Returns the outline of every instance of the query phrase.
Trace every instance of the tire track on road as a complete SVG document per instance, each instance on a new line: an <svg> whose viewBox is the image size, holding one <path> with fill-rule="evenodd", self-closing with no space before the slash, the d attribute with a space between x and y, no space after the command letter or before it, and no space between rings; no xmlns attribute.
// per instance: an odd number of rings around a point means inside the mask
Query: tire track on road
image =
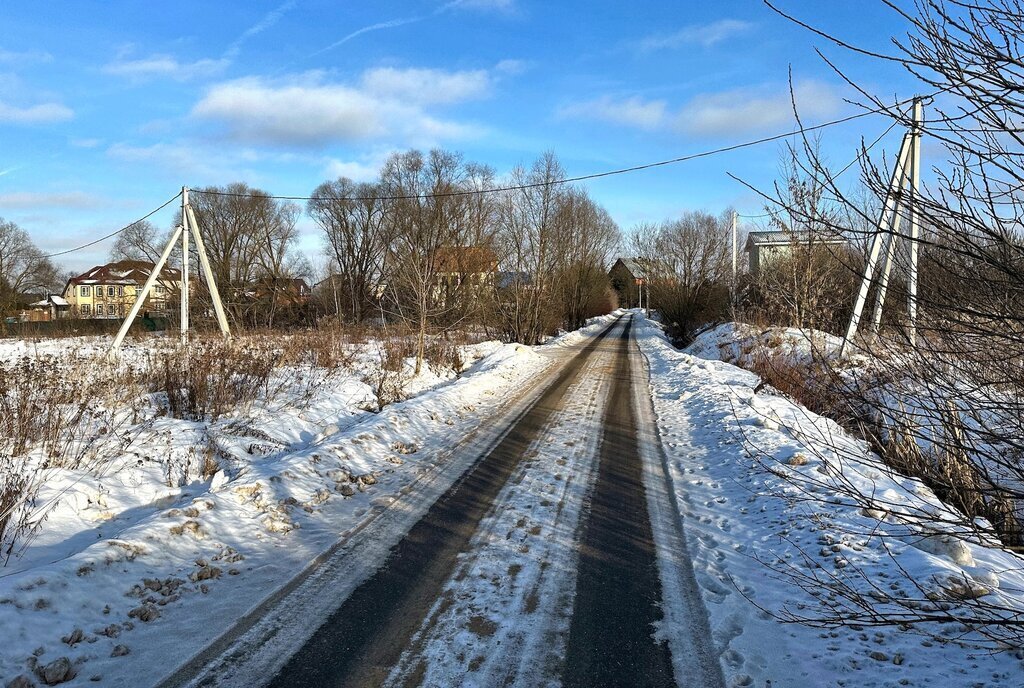
<svg viewBox="0 0 1024 688"><path fill-rule="evenodd" d="M620 334L619 347L600 448L597 480L585 516L574 607L562 683L568 688L602 686L675 686L671 654L665 640L656 640L653 635L663 618L661 583L656 549L644 485L637 419L633 406L633 389L629 352L632 315Z"/></svg>
<svg viewBox="0 0 1024 688"><path fill-rule="evenodd" d="M429 686L473 685L515 687L558 686L571 614L576 572L580 517L584 498L596 474L597 447L618 347L606 339L586 362L544 432L540 433L483 520L445 589L386 684L394 686L422 685Z"/></svg>
<svg viewBox="0 0 1024 688"><path fill-rule="evenodd" d="M561 405L562 400L589 356L606 336L619 325L618 319L583 348L496 446L472 466L427 512L395 547L377 573L359 586L270 681L271 686L286 688L305 686L381 685L434 604L457 563L459 553L465 551L482 518L492 507L495 499L535 439Z"/></svg>

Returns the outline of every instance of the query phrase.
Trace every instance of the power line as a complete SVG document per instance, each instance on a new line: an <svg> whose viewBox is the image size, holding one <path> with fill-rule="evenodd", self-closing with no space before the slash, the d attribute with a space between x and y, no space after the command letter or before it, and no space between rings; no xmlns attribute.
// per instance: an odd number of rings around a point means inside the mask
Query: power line
<svg viewBox="0 0 1024 688"><path fill-rule="evenodd" d="M43 256L45 258L51 258L68 254L87 248L102 242L125 231L134 225L146 220L169 205L181 196L180 190L176 195L158 207L137 220L115 231L88 243L73 248Z"/></svg>
<svg viewBox="0 0 1024 688"><path fill-rule="evenodd" d="M366 197L345 197L346 201L374 201L418 200L431 198L455 197L522 190L584 181L635 172L680 163L742 149L841 124L868 116L888 112L888 107L881 107L819 124L740 143L666 160L573 177L486 189L466 190L425 194ZM134 225L147 219L169 205L182 195L180 191L175 196L141 218L117 230L95 240L76 247L44 256L50 258L66 255L100 243L125 231ZM308 201L321 199L313 196L289 196L190 189L190 193L230 197L251 198L255 197L279 200ZM895 121L865 152L885 136L899 121ZM843 173L859 158L862 153L836 176ZM896 102L895 106L910 103L913 99Z"/></svg>
<svg viewBox="0 0 1024 688"><path fill-rule="evenodd" d="M900 123L897 119L888 127L870 144L860 152L846 165L837 174L829 176L833 182L846 172L869 152ZM766 213L754 215L749 215L737 213L737 217L748 219L761 219L771 217L772 213Z"/></svg>
<svg viewBox="0 0 1024 688"><path fill-rule="evenodd" d="M815 131L883 112L885 109L876 109L789 132L777 134L753 140L666 160L568 178L484 189L464 190L437 193L366 197L347 197L338 200L357 201L373 201L417 200L431 198L454 197L522 190L584 181L635 172L689 161L758 145L782 139L805 132ZM279 200L306 201L323 199L319 197L291 195L291 196L190 189L190 193L219 196L249 198L255 197Z"/></svg>

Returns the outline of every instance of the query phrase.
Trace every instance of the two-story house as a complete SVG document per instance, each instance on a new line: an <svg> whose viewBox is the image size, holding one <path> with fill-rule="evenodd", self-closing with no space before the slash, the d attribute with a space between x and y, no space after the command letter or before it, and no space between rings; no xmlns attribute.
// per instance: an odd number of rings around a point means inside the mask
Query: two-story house
<svg viewBox="0 0 1024 688"><path fill-rule="evenodd" d="M155 265L147 261L122 260L93 268L68 280L63 295L69 306L73 317L114 319L125 317L135 301L138 292L145 284ZM176 302L181 290L181 270L165 267L149 294L140 314L166 315L172 301Z"/></svg>

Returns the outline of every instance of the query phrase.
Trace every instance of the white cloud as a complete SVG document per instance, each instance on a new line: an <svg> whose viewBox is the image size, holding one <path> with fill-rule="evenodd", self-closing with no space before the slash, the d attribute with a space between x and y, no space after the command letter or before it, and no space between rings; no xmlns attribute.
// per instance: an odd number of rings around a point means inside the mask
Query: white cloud
<svg viewBox="0 0 1024 688"><path fill-rule="evenodd" d="M382 162L347 161L336 159L329 159L325 167L324 175L332 179L345 177L358 182L370 182L378 179Z"/></svg>
<svg viewBox="0 0 1024 688"><path fill-rule="evenodd" d="M53 102L24 107L13 106L0 101L0 123L5 122L19 124L34 124L66 121L74 118L74 112L62 104Z"/></svg>
<svg viewBox="0 0 1024 688"><path fill-rule="evenodd" d="M532 66L528 61L519 59L505 59L498 62L495 66L494 71L498 73L512 76L522 74Z"/></svg>
<svg viewBox="0 0 1024 688"><path fill-rule="evenodd" d="M188 63L183 63L168 55L152 55L144 58L132 59L120 57L102 68L105 73L141 81L159 77L167 77L180 81L187 81L195 78L212 76L222 73L230 63L225 59L203 59Z"/></svg>
<svg viewBox="0 0 1024 688"><path fill-rule="evenodd" d="M249 142L317 147L333 142L396 138L415 145L425 145L440 140L478 136L481 130L475 126L438 118L427 111L430 106L441 104L449 105L482 96L487 90L488 80L485 72L447 72L418 69L375 69L365 73L358 85L326 82L320 72L277 80L253 77L230 81L213 86L192 110L192 116L222 124L231 138Z"/></svg>
<svg viewBox="0 0 1024 688"><path fill-rule="evenodd" d="M724 19L707 24L687 26L673 33L649 36L636 43L639 50L647 52L668 49L676 49L687 46L696 45L710 47L727 39L750 30L754 26L749 22L730 19Z"/></svg>
<svg viewBox="0 0 1024 688"><path fill-rule="evenodd" d="M788 86L784 85L770 91L764 88L739 89L700 95L692 99L679 113L676 119L676 128L688 134L701 135L716 135L758 132L772 130L785 130L793 126L794 120L791 98ZM800 117L814 118L831 116L837 113L843 102L834 88L825 83L814 81L804 81L794 84L793 92Z"/></svg>
<svg viewBox="0 0 1024 688"><path fill-rule="evenodd" d="M653 130L662 126L666 117L666 102L659 100L644 100L636 96L628 98L617 99L610 96L603 96L592 100L570 104L559 109L556 115L561 118L590 119L649 130Z"/></svg>
<svg viewBox="0 0 1024 688"><path fill-rule="evenodd" d="M489 90L490 80L488 73L484 70L449 72L433 69L411 69L378 68L365 71L362 78L363 89L376 97L391 98L421 104L444 103L455 103L482 97Z"/></svg>
<svg viewBox="0 0 1024 688"><path fill-rule="evenodd" d="M0 47L0 64L9 63L26 63L30 62L41 63L48 63L53 61L53 56L47 52L34 50L21 52L4 50Z"/></svg>
<svg viewBox="0 0 1024 688"><path fill-rule="evenodd" d="M88 209L106 205L105 201L93 195L82 192L48 193L42 192L9 192L0 194L0 206L9 209L62 208L75 209Z"/></svg>
<svg viewBox="0 0 1024 688"><path fill-rule="evenodd" d="M759 86L697 95L679 108L672 108L663 100L647 100L637 96L622 98L605 95L591 100L573 102L560 108L556 113L558 118L600 121L650 131L670 129L690 135L711 136L789 131L795 123L788 83L772 86ZM800 117L815 120L836 115L844 102L834 87L820 81L806 80L794 84L793 92Z"/></svg>

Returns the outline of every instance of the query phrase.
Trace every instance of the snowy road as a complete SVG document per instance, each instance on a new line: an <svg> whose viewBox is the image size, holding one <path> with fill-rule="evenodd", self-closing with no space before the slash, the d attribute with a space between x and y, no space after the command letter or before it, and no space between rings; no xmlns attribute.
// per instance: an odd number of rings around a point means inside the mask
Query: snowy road
<svg viewBox="0 0 1024 688"><path fill-rule="evenodd" d="M670 502L642 359L631 337L631 318L627 315L583 342L469 467L388 552L381 552L377 568L352 587L337 586L344 600L318 621L302 613L276 625L269 636L304 638L297 649L271 642L227 650L229 671L199 672L198 686L241 680L275 686L452 686L722 685L722 679L679 524ZM286 595L277 605L286 610L292 602Z"/></svg>

